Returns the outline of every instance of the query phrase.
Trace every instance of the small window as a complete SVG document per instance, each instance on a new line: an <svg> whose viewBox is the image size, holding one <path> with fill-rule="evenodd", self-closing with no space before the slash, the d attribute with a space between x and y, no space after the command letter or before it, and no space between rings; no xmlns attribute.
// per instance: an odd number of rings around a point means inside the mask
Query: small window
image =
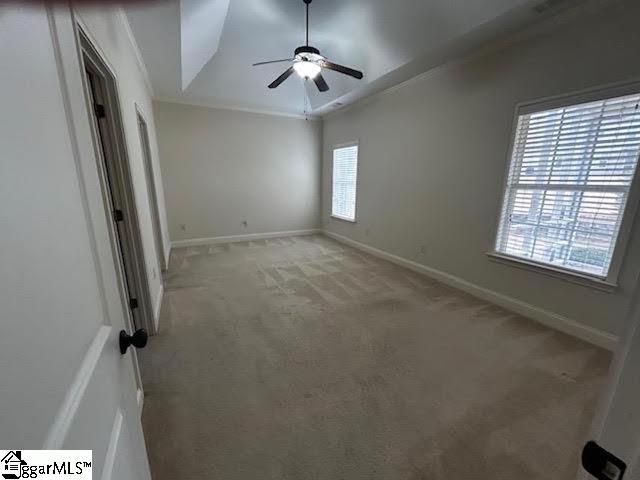
<svg viewBox="0 0 640 480"><path fill-rule="evenodd" d="M355 222L356 200L356 189L358 162L358 145L352 145L337 147L333 149L333 170L332 193L332 216L340 219Z"/></svg>
<svg viewBox="0 0 640 480"><path fill-rule="evenodd" d="M525 111L519 110L495 248L497 253L554 268L606 280L610 278L610 269L640 152L640 93L579 103L544 109L530 107Z"/></svg>

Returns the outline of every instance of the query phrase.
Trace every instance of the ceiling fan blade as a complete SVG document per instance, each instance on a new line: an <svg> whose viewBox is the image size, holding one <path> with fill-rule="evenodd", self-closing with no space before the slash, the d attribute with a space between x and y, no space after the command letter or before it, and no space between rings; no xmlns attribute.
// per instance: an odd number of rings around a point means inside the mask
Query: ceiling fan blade
<svg viewBox="0 0 640 480"><path fill-rule="evenodd" d="M314 79L314 81L317 87L320 92L325 92L329 90L329 87L321 73L318 73Z"/></svg>
<svg viewBox="0 0 640 480"><path fill-rule="evenodd" d="M340 65L330 62L324 59L321 64L322 67L347 75L351 76L357 79L363 79L363 73L359 71Z"/></svg>
<svg viewBox="0 0 640 480"><path fill-rule="evenodd" d="M289 67L288 69L269 85L268 84L268 88L273 89L277 88L280 84L284 82L294 71L294 67Z"/></svg>
<svg viewBox="0 0 640 480"><path fill-rule="evenodd" d="M286 59L269 61L260 62L252 64L252 66L257 66L261 65L277 63L288 62L293 61L293 58L288 58L290 59Z"/></svg>

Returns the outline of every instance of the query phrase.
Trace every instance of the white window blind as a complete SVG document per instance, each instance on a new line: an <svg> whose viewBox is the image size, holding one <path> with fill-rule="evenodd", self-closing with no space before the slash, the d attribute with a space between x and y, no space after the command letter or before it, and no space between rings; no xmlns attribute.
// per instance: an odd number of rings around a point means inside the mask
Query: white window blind
<svg viewBox="0 0 640 480"><path fill-rule="evenodd" d="M333 172L332 195L332 216L352 221L355 221L356 197L356 188L358 161L358 145L345 146L333 149Z"/></svg>
<svg viewBox="0 0 640 480"><path fill-rule="evenodd" d="M519 115L496 243L498 253L600 278L607 278L640 150L640 95L630 95Z"/></svg>

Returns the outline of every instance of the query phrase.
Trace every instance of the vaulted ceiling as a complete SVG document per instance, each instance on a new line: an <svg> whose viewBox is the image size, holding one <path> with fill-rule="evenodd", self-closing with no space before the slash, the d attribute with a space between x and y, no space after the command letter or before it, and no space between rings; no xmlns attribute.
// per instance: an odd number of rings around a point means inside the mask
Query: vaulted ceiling
<svg viewBox="0 0 640 480"><path fill-rule="evenodd" d="M162 99L215 106L293 114L323 114L341 105L396 84L500 35L541 19L557 0L434 0L313 0L310 10L310 44L318 48L328 59L363 71L364 79L358 80L329 71L322 72L331 88L327 93L319 93L313 84L294 75L273 91L266 87L289 66L285 63L252 67L255 62L292 57L294 48L304 44L305 10L303 0L165 0L160 2L133 3L126 11L150 75L155 96Z"/></svg>

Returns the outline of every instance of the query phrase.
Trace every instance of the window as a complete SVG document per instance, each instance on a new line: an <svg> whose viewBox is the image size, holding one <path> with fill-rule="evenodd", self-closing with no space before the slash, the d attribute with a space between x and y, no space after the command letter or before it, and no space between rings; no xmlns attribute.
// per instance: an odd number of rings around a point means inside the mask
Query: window
<svg viewBox="0 0 640 480"><path fill-rule="evenodd" d="M504 199L496 242L496 253L608 281L615 249L640 152L640 94L609 98L552 108L530 107L519 111Z"/></svg>
<svg viewBox="0 0 640 480"><path fill-rule="evenodd" d="M355 221L356 199L356 187L358 160L358 144L351 144L351 145L333 148L333 170L332 193L332 216L345 220L351 221Z"/></svg>

